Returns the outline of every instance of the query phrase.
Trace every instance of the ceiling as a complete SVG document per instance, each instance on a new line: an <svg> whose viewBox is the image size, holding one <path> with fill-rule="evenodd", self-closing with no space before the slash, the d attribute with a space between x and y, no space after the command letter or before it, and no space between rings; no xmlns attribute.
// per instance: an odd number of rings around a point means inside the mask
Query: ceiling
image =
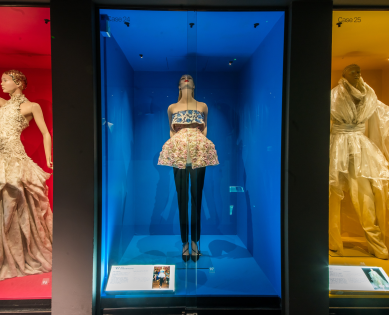
<svg viewBox="0 0 389 315"><path fill-rule="evenodd" d="M341 70L347 65L355 63L359 65L364 69L381 69L389 67L389 11L334 11L333 16L332 65L333 70ZM337 22L349 18L353 22L343 22L339 28ZM357 22L357 18L360 17L361 22Z"/></svg>
<svg viewBox="0 0 389 315"><path fill-rule="evenodd" d="M200 71L224 72L239 71L268 34L279 19L284 17L284 12L214 12L158 11L112 10L104 10L99 13L109 15L111 33L124 53L127 59L135 71ZM258 27L254 27L255 23L259 23ZM124 17L129 24L125 24ZM190 23L194 23L191 28ZM232 65L228 64L233 61Z"/></svg>
<svg viewBox="0 0 389 315"><path fill-rule="evenodd" d="M0 19L1 23L0 32L0 68L5 68L9 69L16 68L42 68L47 69L51 68L51 49L50 26L50 22L45 23L44 19L50 19L50 8L28 7L0 7Z"/></svg>
<svg viewBox="0 0 389 315"><path fill-rule="evenodd" d="M246 6L260 5L267 6L287 6L295 0L238 0L240 1L232 0L215 0L211 1L207 0L165 0L166 5L197 5L227 6L231 5ZM333 0L334 6L389 6L389 0ZM108 5L160 5L162 0L94 0L95 3ZM0 3L44 3L49 4L51 0L0 0ZM314 2L319 0L304 0Z"/></svg>

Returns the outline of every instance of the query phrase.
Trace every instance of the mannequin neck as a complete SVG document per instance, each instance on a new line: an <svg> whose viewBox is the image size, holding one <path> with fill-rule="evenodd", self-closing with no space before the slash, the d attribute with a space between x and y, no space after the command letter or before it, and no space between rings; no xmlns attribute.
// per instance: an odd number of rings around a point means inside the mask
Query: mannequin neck
<svg viewBox="0 0 389 315"><path fill-rule="evenodd" d="M190 89L182 89L181 91L182 97L180 101L180 102L184 103L188 103L194 100L193 96L192 95L192 91L194 90Z"/></svg>
<svg viewBox="0 0 389 315"><path fill-rule="evenodd" d="M15 89L15 90L10 93L9 94L10 98L12 98L12 96L20 95L23 94L22 89L18 88Z"/></svg>

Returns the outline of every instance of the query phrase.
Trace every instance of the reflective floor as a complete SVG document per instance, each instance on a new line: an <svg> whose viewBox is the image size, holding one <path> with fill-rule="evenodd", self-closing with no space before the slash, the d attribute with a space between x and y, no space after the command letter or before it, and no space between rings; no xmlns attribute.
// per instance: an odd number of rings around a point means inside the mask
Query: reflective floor
<svg viewBox="0 0 389 315"><path fill-rule="evenodd" d="M186 265L181 258L181 240L179 235L138 235L133 237L119 264L123 265L132 264L174 264L176 268L176 290L173 294L174 296L191 295L203 296L210 295L235 295L276 296L276 292L267 278L255 260L237 235L202 235L200 248L203 255L197 263L190 260Z"/></svg>

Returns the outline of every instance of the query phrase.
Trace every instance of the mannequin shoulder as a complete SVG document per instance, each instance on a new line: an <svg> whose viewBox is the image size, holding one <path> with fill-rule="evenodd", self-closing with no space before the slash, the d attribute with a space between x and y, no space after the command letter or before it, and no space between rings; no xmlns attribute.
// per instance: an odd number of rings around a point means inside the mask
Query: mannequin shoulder
<svg viewBox="0 0 389 315"><path fill-rule="evenodd" d="M202 102L198 102L197 105L198 108L201 112L208 113L208 108L207 104Z"/></svg>
<svg viewBox="0 0 389 315"><path fill-rule="evenodd" d="M40 108L40 105L38 103L27 101L26 101L20 105L21 107L34 109L36 108Z"/></svg>
<svg viewBox="0 0 389 315"><path fill-rule="evenodd" d="M169 112L167 113L174 113L176 109L177 105L177 103L174 103L169 106L167 111Z"/></svg>
<svg viewBox="0 0 389 315"><path fill-rule="evenodd" d="M39 104L34 102L26 101L20 105L21 110L26 114L33 113L41 112L42 111L40 106Z"/></svg>

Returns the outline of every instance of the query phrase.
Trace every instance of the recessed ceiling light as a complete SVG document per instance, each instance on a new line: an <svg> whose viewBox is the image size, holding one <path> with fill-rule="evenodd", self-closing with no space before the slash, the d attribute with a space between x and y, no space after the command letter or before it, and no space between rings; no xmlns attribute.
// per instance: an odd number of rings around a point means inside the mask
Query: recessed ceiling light
<svg viewBox="0 0 389 315"><path fill-rule="evenodd" d="M141 57L139 58L143 58L143 54L138 55Z"/></svg>

